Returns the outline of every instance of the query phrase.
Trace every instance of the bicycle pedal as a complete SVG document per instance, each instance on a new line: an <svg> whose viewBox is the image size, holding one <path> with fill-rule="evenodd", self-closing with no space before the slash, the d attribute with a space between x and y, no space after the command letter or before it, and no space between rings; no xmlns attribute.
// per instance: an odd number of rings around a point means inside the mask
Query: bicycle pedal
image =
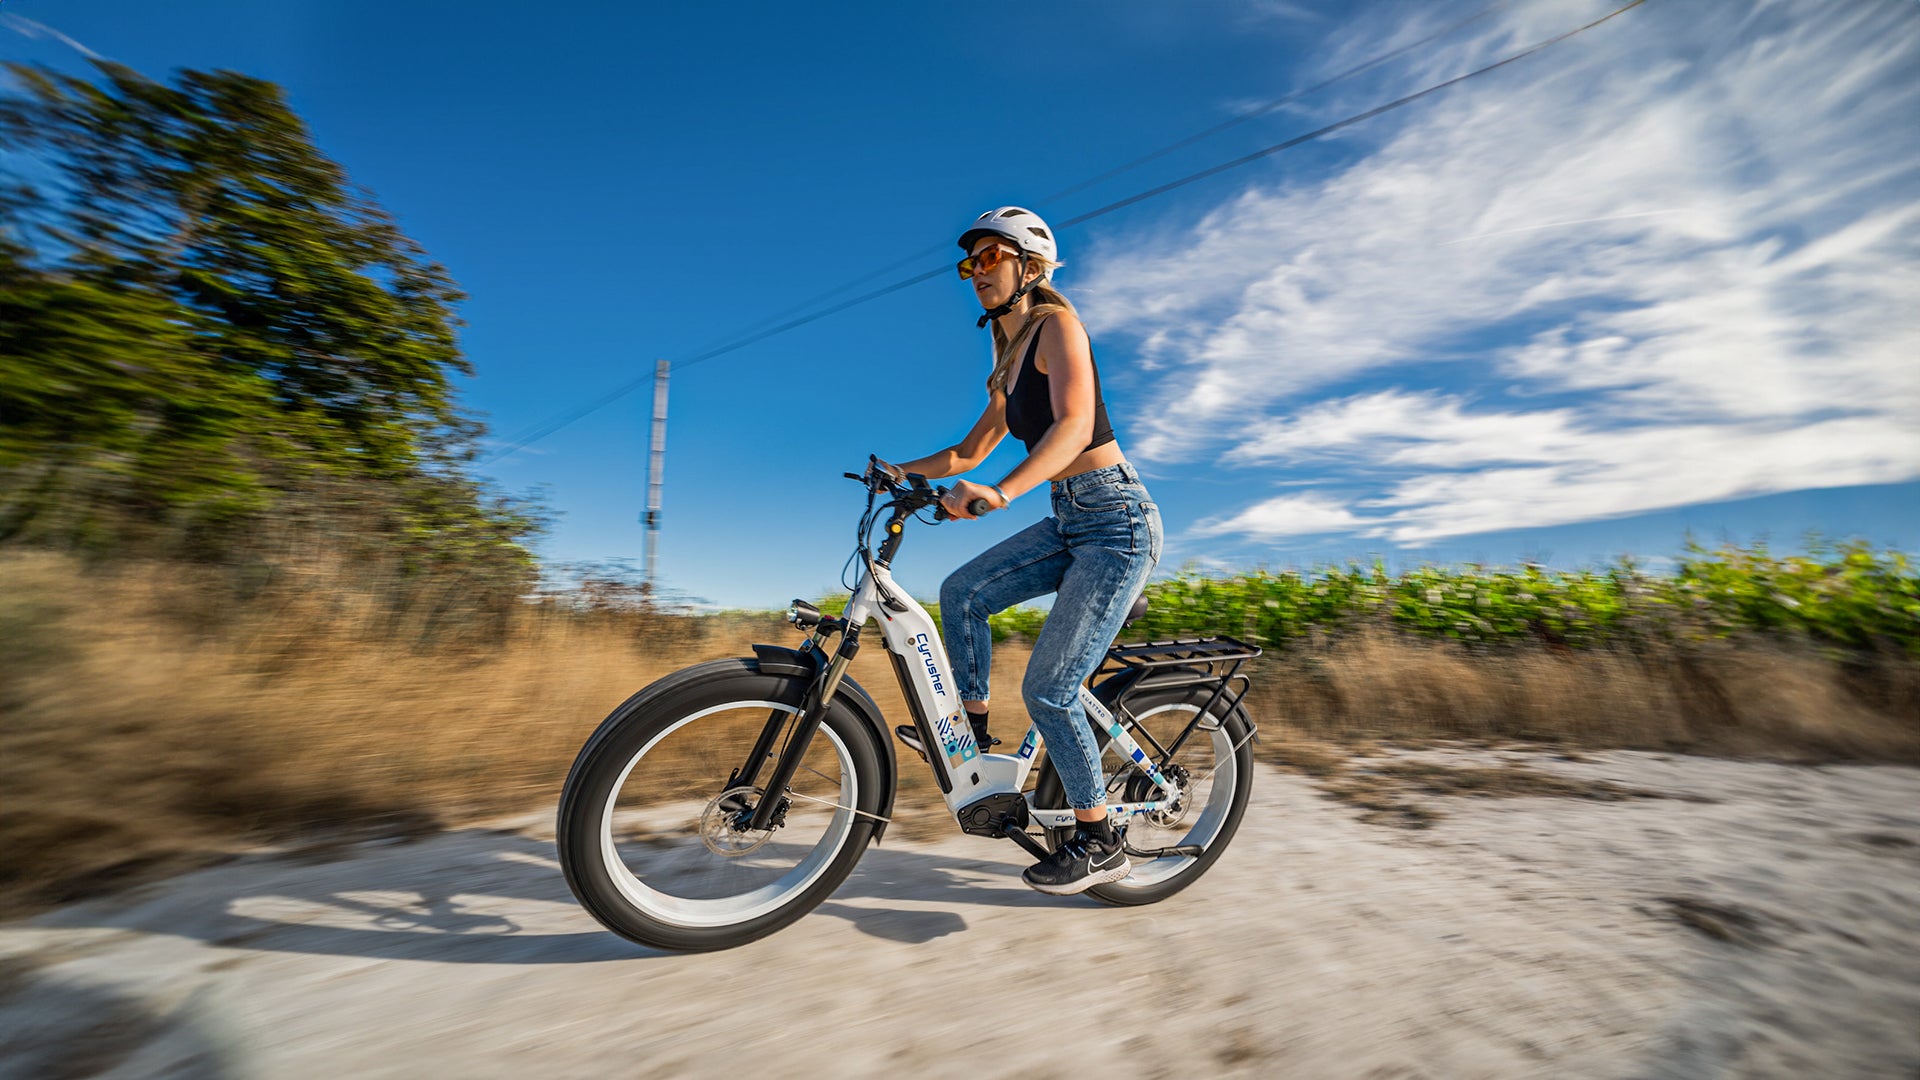
<svg viewBox="0 0 1920 1080"><path fill-rule="evenodd" d="M917 729L910 725L900 725L893 730L899 740L918 755L923 762L929 762L924 748L921 744Z"/></svg>

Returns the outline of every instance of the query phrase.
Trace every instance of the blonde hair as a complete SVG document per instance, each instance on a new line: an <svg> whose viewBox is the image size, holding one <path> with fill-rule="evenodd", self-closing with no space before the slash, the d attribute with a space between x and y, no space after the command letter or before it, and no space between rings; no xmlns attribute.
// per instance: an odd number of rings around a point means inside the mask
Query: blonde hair
<svg viewBox="0 0 1920 1080"><path fill-rule="evenodd" d="M1030 303L1027 318L1015 336L1010 339L1005 335L997 319L988 324L994 345L995 363L987 381L988 392L1003 392L1025 345L1048 315L1064 311L1078 317L1077 308L1045 277L1060 264L1029 253L1027 260L1028 267L1038 267L1044 278L1028 292Z"/></svg>

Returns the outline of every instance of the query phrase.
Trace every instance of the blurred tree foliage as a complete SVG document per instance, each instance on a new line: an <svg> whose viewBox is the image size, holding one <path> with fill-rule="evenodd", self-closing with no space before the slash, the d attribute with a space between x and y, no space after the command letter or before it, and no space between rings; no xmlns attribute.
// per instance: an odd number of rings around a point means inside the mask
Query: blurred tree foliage
<svg viewBox="0 0 1920 1080"><path fill-rule="evenodd" d="M471 372L456 343L458 290L448 275L315 145L275 84L230 72L183 72L165 86L117 64L99 62L91 82L35 66L7 65L17 84L0 99L0 539L23 537L111 552L159 538L217 551L272 519L323 522L331 507L351 509L357 543L404 554L409 564L489 565L524 580L532 560L521 543L540 523L527 506L492 497L466 473L480 426L457 410L450 376Z"/></svg>

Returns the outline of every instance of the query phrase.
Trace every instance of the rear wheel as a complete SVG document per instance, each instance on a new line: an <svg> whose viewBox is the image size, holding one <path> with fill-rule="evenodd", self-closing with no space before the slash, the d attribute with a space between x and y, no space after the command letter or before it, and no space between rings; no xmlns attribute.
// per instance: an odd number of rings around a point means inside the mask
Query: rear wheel
<svg viewBox="0 0 1920 1080"><path fill-rule="evenodd" d="M774 827L761 831L748 828L754 808L767 796L756 786L728 784L733 771L744 766L771 715L789 724L809 686L806 677L762 674L750 661L730 660L696 666L649 687L614 711L584 746L565 785L557 821L558 851L569 885L583 906L611 931L650 947L699 952L745 944L796 921L830 895L851 871L871 837L882 800L879 752L870 733L848 706L837 704L824 717L790 785L779 794ZM762 781L771 772L783 740L776 740L758 772Z"/></svg>
<svg viewBox="0 0 1920 1080"><path fill-rule="evenodd" d="M1133 871L1122 881L1092 887L1087 894L1112 905L1142 905L1165 899L1196 881L1222 853L1236 831L1249 800L1252 764L1249 721L1240 709L1221 717L1218 702L1213 713L1202 714L1214 692L1206 685L1139 690L1126 696L1126 709L1135 722L1129 733L1156 763L1198 716L1200 722L1178 747L1162 771L1182 782L1183 797L1167 809L1133 816L1127 823L1126 841L1131 849L1149 851L1177 846L1198 846L1200 853L1150 857L1132 856ZM1109 802L1154 800L1157 789L1139 768L1122 758L1103 733L1100 738ZM1034 792L1035 804L1045 809L1067 806L1058 773L1046 762ZM1050 847L1065 841L1072 830L1050 830Z"/></svg>

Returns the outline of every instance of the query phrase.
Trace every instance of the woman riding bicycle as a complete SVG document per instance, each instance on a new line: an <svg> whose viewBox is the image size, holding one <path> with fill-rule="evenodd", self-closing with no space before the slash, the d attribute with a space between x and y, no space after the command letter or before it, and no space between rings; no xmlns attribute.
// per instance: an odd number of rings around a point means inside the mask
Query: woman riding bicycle
<svg viewBox="0 0 1920 1080"><path fill-rule="evenodd" d="M995 485L962 480L949 490L942 505L953 518L972 518L968 505L981 498L995 511L1051 480L1051 515L996 545L954 572L941 586L941 617L961 696L982 750L993 744L987 733L991 640L988 615L1048 593L1058 594L1031 653L1021 692L1061 779L1079 825L1073 837L1022 875L1027 884L1046 893L1069 894L1126 877L1130 870L1120 832L1108 818L1099 746L1085 719L1078 688L1096 668L1162 553L1160 513L1119 448L1108 418L1086 332L1073 306L1050 282L1060 262L1052 231L1038 215L1019 207L1003 207L981 215L957 242L968 255L957 264L961 279L971 281L995 347L986 408L966 436L955 445L890 469L934 479L955 476L979 466L1009 432L1025 444L1028 456ZM897 731L915 750L923 750L913 728Z"/></svg>

